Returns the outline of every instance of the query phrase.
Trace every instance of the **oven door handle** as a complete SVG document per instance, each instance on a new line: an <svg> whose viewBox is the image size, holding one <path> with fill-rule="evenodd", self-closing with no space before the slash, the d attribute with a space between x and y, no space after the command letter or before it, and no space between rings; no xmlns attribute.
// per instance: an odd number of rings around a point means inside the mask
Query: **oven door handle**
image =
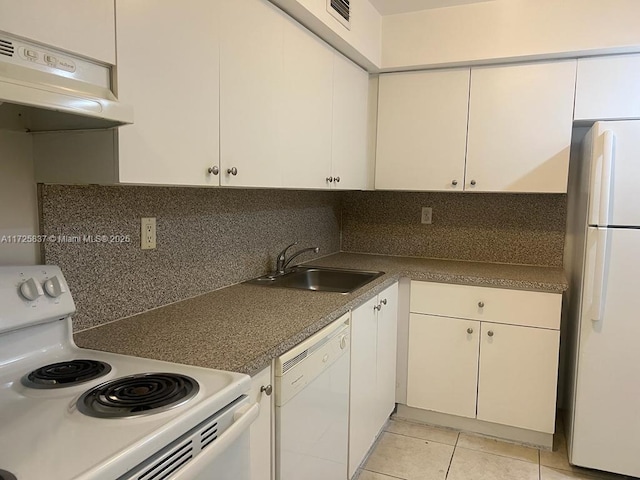
<svg viewBox="0 0 640 480"><path fill-rule="evenodd" d="M252 406L246 405L238 408L234 414L234 423L228 428L224 432L220 437L202 452L167 479L169 480L189 480L197 478L198 475L228 449L249 427L258 416L260 407L258 403L254 403Z"/></svg>

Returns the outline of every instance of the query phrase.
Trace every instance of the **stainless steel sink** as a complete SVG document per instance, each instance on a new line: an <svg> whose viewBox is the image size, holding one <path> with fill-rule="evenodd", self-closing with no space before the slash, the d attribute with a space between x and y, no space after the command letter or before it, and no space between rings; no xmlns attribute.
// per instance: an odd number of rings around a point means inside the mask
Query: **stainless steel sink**
<svg viewBox="0 0 640 480"><path fill-rule="evenodd" d="M316 291L333 292L345 294L352 292L384 274L384 272L376 271L367 271L317 267L307 267L299 266L294 268L282 275L267 275L251 280L245 283L272 287L289 288Z"/></svg>

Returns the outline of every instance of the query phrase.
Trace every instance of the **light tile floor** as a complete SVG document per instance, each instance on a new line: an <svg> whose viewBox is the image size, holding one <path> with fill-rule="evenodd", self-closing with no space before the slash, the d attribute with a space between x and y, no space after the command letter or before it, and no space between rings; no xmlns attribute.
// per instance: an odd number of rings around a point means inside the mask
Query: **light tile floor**
<svg viewBox="0 0 640 480"><path fill-rule="evenodd" d="M571 466L568 462L564 430L559 422L554 440L554 452L516 445L487 438L395 419L391 419L380 436L374 449L356 478L358 480L567 480L622 480L631 478Z"/></svg>

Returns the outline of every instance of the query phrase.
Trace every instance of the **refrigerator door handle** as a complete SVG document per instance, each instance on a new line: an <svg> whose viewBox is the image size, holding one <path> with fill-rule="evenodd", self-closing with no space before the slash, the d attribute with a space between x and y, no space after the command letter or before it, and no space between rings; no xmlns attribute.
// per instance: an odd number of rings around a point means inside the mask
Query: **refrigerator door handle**
<svg viewBox="0 0 640 480"><path fill-rule="evenodd" d="M592 321L597 322L602 321L604 314L604 310L606 302L606 291L605 291L607 271L607 255L610 231L606 228L599 228L597 231L597 238L595 266L592 297Z"/></svg>
<svg viewBox="0 0 640 480"><path fill-rule="evenodd" d="M603 157L600 184L600 199L598 225L603 226L609 225L610 200L611 192L611 185L613 178L613 174L615 154L615 134L610 130L606 130L603 135L604 139Z"/></svg>

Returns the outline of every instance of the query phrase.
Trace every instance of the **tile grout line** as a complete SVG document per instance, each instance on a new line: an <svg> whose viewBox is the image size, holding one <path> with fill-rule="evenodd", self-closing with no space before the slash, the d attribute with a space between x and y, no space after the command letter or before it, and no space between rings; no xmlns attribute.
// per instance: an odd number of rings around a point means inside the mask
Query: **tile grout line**
<svg viewBox="0 0 640 480"><path fill-rule="evenodd" d="M381 472L378 472L374 470L369 470L365 468L362 469L363 472L366 471L391 478L401 480L408 480L404 478L403 477L399 477L385 473Z"/></svg>
<svg viewBox="0 0 640 480"><path fill-rule="evenodd" d="M439 444L440 445L450 446L454 446L455 448L455 442L453 445L451 444L433 440L426 438L418 437L405 434L388 431L385 430L384 433L389 433L387 434L395 435L422 441ZM457 439L456 442L457 444Z"/></svg>
<svg viewBox="0 0 640 480"><path fill-rule="evenodd" d="M445 480L447 479L449 474L450 470L453 460L457 447L458 442L460 437L460 433L458 433L456 439L456 441L454 445L454 448L451 455L450 461L448 466L447 471L445 475Z"/></svg>

